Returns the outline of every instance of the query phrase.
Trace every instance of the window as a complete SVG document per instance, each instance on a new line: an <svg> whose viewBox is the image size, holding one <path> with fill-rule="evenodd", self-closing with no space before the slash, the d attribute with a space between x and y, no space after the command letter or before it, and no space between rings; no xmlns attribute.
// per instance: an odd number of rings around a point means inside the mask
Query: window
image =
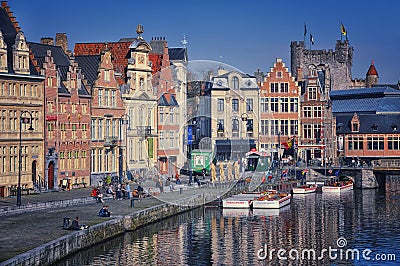
<svg viewBox="0 0 400 266"><path fill-rule="evenodd" d="M303 128L303 137L307 139L311 139L312 137L312 125L310 124L305 124Z"/></svg>
<svg viewBox="0 0 400 266"><path fill-rule="evenodd" d="M281 120L280 122L281 130L280 130L282 135L289 135L289 121L287 120Z"/></svg>
<svg viewBox="0 0 400 266"><path fill-rule="evenodd" d="M110 120L108 119L106 119L106 123L105 134L106 139L108 137L110 137Z"/></svg>
<svg viewBox="0 0 400 266"><path fill-rule="evenodd" d="M92 119L91 122L91 139L95 140L93 139L95 139L96 125L96 119Z"/></svg>
<svg viewBox="0 0 400 266"><path fill-rule="evenodd" d="M174 109L172 108L170 108L170 112L169 115L170 119L170 123L174 123Z"/></svg>
<svg viewBox="0 0 400 266"><path fill-rule="evenodd" d="M400 137L388 137L388 149L391 150L399 150L400 148Z"/></svg>
<svg viewBox="0 0 400 266"><path fill-rule="evenodd" d="M110 81L110 71L109 70L105 70L104 75L105 82L106 81Z"/></svg>
<svg viewBox="0 0 400 266"><path fill-rule="evenodd" d="M98 139L103 139L103 119L99 119L98 122Z"/></svg>
<svg viewBox="0 0 400 266"><path fill-rule="evenodd" d="M222 137L224 134L224 119L218 119L217 122L217 133L219 137Z"/></svg>
<svg viewBox="0 0 400 266"><path fill-rule="evenodd" d="M298 98L290 98L290 112L298 112Z"/></svg>
<svg viewBox="0 0 400 266"><path fill-rule="evenodd" d="M100 89L98 89L98 106L101 106L102 104L102 90Z"/></svg>
<svg viewBox="0 0 400 266"><path fill-rule="evenodd" d="M280 90L281 93L286 93L290 90L288 89L289 87L288 83L284 82L286 83L281 83L280 86L281 87Z"/></svg>
<svg viewBox="0 0 400 266"><path fill-rule="evenodd" d="M161 147L161 149L165 149L164 137L164 133L165 132L161 131L159 133L159 139Z"/></svg>
<svg viewBox="0 0 400 266"><path fill-rule="evenodd" d="M282 71L278 71L276 74L277 79L278 78L282 78Z"/></svg>
<svg viewBox="0 0 400 266"><path fill-rule="evenodd" d="M217 109L219 112L223 112L224 110L224 99L220 99L219 97L218 101L217 105L218 103Z"/></svg>
<svg viewBox="0 0 400 266"><path fill-rule="evenodd" d="M232 110L238 112L239 108L239 100L237 99L232 99Z"/></svg>
<svg viewBox="0 0 400 266"><path fill-rule="evenodd" d="M109 91L108 90L104 90L104 94L105 106L109 106Z"/></svg>
<svg viewBox="0 0 400 266"><path fill-rule="evenodd" d="M279 131L279 120L271 120L271 135L278 135Z"/></svg>
<svg viewBox="0 0 400 266"><path fill-rule="evenodd" d="M312 107L310 106L304 106L303 109L303 116L306 118L311 118L312 116Z"/></svg>
<svg viewBox="0 0 400 266"><path fill-rule="evenodd" d="M289 110L289 99L287 98L281 98L281 112L283 113L287 113Z"/></svg>
<svg viewBox="0 0 400 266"><path fill-rule="evenodd" d="M235 90L239 89L239 79L236 77L232 77L232 88Z"/></svg>
<svg viewBox="0 0 400 266"><path fill-rule="evenodd" d="M141 76L139 85L141 90L145 89L144 88L144 80Z"/></svg>
<svg viewBox="0 0 400 266"><path fill-rule="evenodd" d="M352 132L359 132L359 124L357 123L352 123Z"/></svg>
<svg viewBox="0 0 400 266"><path fill-rule="evenodd" d="M171 148L174 147L174 131L170 131L169 133L170 137L170 146Z"/></svg>
<svg viewBox="0 0 400 266"><path fill-rule="evenodd" d="M316 143L320 143L321 141L321 125L317 124L314 124L313 127L313 131L314 137L316 141Z"/></svg>
<svg viewBox="0 0 400 266"><path fill-rule="evenodd" d="M159 119L160 121L158 122L163 123L164 119L164 107L159 107L159 116L160 114Z"/></svg>
<svg viewBox="0 0 400 266"><path fill-rule="evenodd" d="M373 136L374 137L369 137L367 138L367 142L368 150L384 150L384 139L383 137Z"/></svg>
<svg viewBox="0 0 400 266"><path fill-rule="evenodd" d="M239 129L239 123L238 119L233 119L232 122L232 136L236 137L240 136L238 135Z"/></svg>
<svg viewBox="0 0 400 266"><path fill-rule="evenodd" d="M309 87L308 90L308 100L317 100L317 88L313 87Z"/></svg>
<svg viewBox="0 0 400 266"><path fill-rule="evenodd" d="M269 121L267 120L261 120L261 134L264 135L269 135L269 129L268 131L269 127L268 129L269 125Z"/></svg>
<svg viewBox="0 0 400 266"><path fill-rule="evenodd" d="M348 149L351 150L363 150L363 138L358 136L349 136L348 139Z"/></svg>
<svg viewBox="0 0 400 266"><path fill-rule="evenodd" d="M269 99L264 97L262 99L261 97L261 102L260 107L261 105L261 109L260 111L264 113L269 111L268 105L268 101Z"/></svg>
<svg viewBox="0 0 400 266"><path fill-rule="evenodd" d="M116 91L114 90L112 90L111 93L111 103L112 107L116 107L116 100L115 95Z"/></svg>
<svg viewBox="0 0 400 266"><path fill-rule="evenodd" d="M298 135L298 120L290 120L290 135Z"/></svg>
<svg viewBox="0 0 400 266"><path fill-rule="evenodd" d="M247 100L246 98L246 111L250 112L253 111L253 100L252 98L248 98Z"/></svg>
<svg viewBox="0 0 400 266"><path fill-rule="evenodd" d="M322 106L314 106L314 118L321 118L322 116Z"/></svg>
<svg viewBox="0 0 400 266"><path fill-rule="evenodd" d="M270 83L270 87L271 93L275 93L279 92L279 83Z"/></svg>
<svg viewBox="0 0 400 266"><path fill-rule="evenodd" d="M271 98L271 104L270 102L271 112L279 112L279 98Z"/></svg>

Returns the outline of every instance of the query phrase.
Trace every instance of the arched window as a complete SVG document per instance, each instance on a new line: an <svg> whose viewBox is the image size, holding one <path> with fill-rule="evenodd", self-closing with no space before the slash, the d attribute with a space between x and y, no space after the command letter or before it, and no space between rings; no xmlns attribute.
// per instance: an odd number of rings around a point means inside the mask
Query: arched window
<svg viewBox="0 0 400 266"><path fill-rule="evenodd" d="M237 89L239 89L239 79L235 76L233 77L232 78L232 88L236 90Z"/></svg>

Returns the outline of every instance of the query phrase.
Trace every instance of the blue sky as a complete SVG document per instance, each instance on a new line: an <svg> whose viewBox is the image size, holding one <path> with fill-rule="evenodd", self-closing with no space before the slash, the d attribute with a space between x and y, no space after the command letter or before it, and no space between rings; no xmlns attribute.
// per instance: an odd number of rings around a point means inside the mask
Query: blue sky
<svg viewBox="0 0 400 266"><path fill-rule="evenodd" d="M304 22L307 26L308 33L312 33L315 43L312 49L334 49L336 40L341 38L340 24L343 23L347 31L350 44L354 47L353 78L364 78L373 58L378 72L380 83L396 83L400 78L400 35L398 13L400 9L400 1L385 0L381 1L319 1L264 1L242 0L220 1L216 0L186 1L177 0L169 1L120 1L86 0L57 1L51 0L23 1L12 0L8 2L28 40L39 43L41 37L55 37L56 32L67 32L69 49L73 50L74 44L78 42L107 42L117 41L123 37L136 37L135 28L140 22L144 27L144 38L149 42L153 36L164 36L171 47L180 47L183 35L187 35L189 60L215 60L229 64L249 74L253 74L258 69L267 73L277 58L282 58L290 69L290 42L303 40ZM308 35L305 43L309 47Z"/></svg>

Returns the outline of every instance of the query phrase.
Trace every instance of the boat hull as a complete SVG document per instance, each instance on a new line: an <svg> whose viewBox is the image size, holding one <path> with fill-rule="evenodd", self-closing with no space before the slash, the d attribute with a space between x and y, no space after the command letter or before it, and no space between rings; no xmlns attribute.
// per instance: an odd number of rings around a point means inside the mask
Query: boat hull
<svg viewBox="0 0 400 266"><path fill-rule="evenodd" d="M316 192L317 186L313 187L301 187L293 188L293 194L308 194Z"/></svg>
<svg viewBox="0 0 400 266"><path fill-rule="evenodd" d="M291 200L291 195L288 195L279 199L273 200L254 200L252 205L253 209L278 209L290 204Z"/></svg>
<svg viewBox="0 0 400 266"><path fill-rule="evenodd" d="M333 186L323 186L322 188L322 192L329 193L339 193L351 190L353 190L353 184L347 184L349 185L339 186L341 187Z"/></svg>

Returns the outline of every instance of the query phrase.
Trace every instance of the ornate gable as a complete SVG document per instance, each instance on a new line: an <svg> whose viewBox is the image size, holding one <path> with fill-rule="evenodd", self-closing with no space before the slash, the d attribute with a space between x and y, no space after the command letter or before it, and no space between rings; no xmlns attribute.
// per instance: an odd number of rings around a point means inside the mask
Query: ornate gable
<svg viewBox="0 0 400 266"><path fill-rule="evenodd" d="M30 74L29 67L29 48L26 42L25 37L22 31L21 31L19 32L18 32L15 39L15 43L12 47L13 57L13 66L15 73L20 74Z"/></svg>

